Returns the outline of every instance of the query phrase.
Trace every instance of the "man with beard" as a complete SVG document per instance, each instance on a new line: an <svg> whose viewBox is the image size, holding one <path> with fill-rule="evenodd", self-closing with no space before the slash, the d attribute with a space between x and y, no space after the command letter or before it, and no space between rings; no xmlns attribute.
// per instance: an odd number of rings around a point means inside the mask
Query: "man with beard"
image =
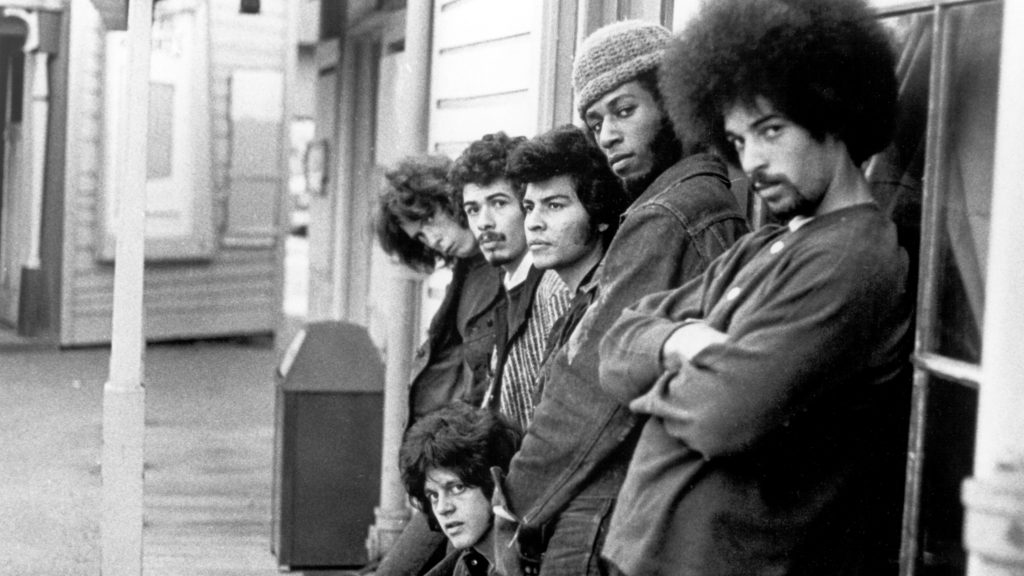
<svg viewBox="0 0 1024 576"><path fill-rule="evenodd" d="M608 520L638 435L640 419L602 390L598 383L599 339L624 308L648 294L674 287L701 273L709 263L747 230L731 191L725 166L717 157L702 152L704 145L691 135L676 140L663 112L655 74L671 32L661 26L630 20L606 26L585 39L574 66L573 80L578 99L578 111L615 173L629 189L632 201L606 254L591 292L592 303L566 344L553 356L542 397L521 449L512 462L502 490L495 491L498 534L496 550L506 575L536 570L545 575L603 574L606 568L598 558Z"/></svg>
<svg viewBox="0 0 1024 576"><path fill-rule="evenodd" d="M908 257L897 241L896 227L877 207L860 165L889 143L897 111L895 60L886 31L863 0L720 0L707 4L667 51L661 72L667 108L678 131L710 133L720 147L731 147L760 197L783 225L768 225L740 240L701 276L674 290L650 296L622 314L601 344L601 385L640 415L648 415L611 523L605 556L627 575L819 575L871 576L897 573L909 390L912 294L908 289Z"/></svg>

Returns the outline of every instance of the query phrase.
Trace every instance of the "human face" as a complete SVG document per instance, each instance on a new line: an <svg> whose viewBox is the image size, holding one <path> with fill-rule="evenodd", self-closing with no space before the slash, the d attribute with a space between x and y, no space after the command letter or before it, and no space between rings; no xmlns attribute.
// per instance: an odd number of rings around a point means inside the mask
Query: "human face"
<svg viewBox="0 0 1024 576"><path fill-rule="evenodd" d="M445 258L465 258L475 253L477 249L475 239L471 231L455 221L454 217L439 209L431 216L425 219L416 221L403 218L399 218L399 224L406 235L422 244L426 247L439 253Z"/></svg>
<svg viewBox="0 0 1024 576"><path fill-rule="evenodd" d="M491 528L493 517L490 501L479 487L472 487L464 484L458 476L447 469L432 468L427 472L424 490L436 520L455 549L463 550L475 545L486 537Z"/></svg>
<svg viewBox="0 0 1024 576"><path fill-rule="evenodd" d="M565 174L547 180L527 184L523 202L527 243L533 257L534 266L541 270L554 269L571 289L575 289L582 278L600 258L602 251L600 236L592 231L590 217L577 195L572 179Z"/></svg>
<svg viewBox="0 0 1024 576"><path fill-rule="evenodd" d="M522 260L526 252L526 244L523 226L523 211L510 183L504 179L500 179L486 186L469 183L463 188L463 208L467 216L471 230L475 237L484 256L491 265L514 269Z"/></svg>
<svg viewBox="0 0 1024 576"><path fill-rule="evenodd" d="M835 181L846 150L831 134L820 140L816 139L805 129L774 108L772 104L762 97L757 97L753 106L733 105L724 116L726 136L736 149L743 169L750 180L754 191L765 201L769 210L783 222L795 216L813 217L827 211L829 205L826 201Z"/></svg>
<svg viewBox="0 0 1024 576"><path fill-rule="evenodd" d="M633 181L644 180L657 167L658 159L653 144L663 124L663 114L653 95L637 81L630 81L608 92L585 111L584 118L588 128L604 153L613 172L628 185Z"/></svg>

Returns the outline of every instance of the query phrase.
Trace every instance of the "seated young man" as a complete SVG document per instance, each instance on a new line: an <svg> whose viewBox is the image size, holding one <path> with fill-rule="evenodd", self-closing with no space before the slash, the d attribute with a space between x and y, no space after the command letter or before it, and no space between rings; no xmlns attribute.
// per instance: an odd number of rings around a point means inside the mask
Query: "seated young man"
<svg viewBox="0 0 1024 576"><path fill-rule="evenodd" d="M458 402L427 415L408 430L399 453L399 464L403 483L414 504L425 514L432 529L442 531L456 550L430 571L427 576L472 576L493 574L492 530L493 518L490 500L494 489L491 468L497 467L505 471L521 440L521 431L499 413Z"/></svg>

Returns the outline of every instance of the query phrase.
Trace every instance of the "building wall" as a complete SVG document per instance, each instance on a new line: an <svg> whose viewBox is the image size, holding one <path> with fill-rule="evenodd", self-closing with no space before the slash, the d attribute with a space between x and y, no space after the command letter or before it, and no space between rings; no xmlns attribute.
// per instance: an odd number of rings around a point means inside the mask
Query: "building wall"
<svg viewBox="0 0 1024 576"><path fill-rule="evenodd" d="M502 130L511 135L536 135L538 122L541 40L541 0L437 0L434 5L434 36L431 72L430 117L429 139L431 151L455 157L471 142L486 133Z"/></svg>
<svg viewBox="0 0 1024 576"><path fill-rule="evenodd" d="M276 149L286 141L281 130L283 110L274 118L232 117L232 79L239 70L283 73L286 35L285 0L264 0L259 15L241 15L235 2L208 2L209 39L210 153L212 160L212 189L209 193L214 245L208 257L148 263L145 285L147 339L158 340L274 331L280 314L282 285L282 197L286 170L283 154ZM100 257L104 182L103 156L104 144L104 33L90 0L72 0L70 48L68 150L67 158L60 344L69 346L109 341L114 267ZM262 134L260 149L250 149L244 135ZM255 157L271 162L253 163Z"/></svg>

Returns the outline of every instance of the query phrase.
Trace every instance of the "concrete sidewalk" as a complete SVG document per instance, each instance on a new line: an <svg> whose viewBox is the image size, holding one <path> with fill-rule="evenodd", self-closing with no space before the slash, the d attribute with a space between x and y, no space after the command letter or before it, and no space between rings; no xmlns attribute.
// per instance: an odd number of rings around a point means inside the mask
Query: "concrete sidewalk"
<svg viewBox="0 0 1024 576"><path fill-rule="evenodd" d="M149 346L146 358L146 455L144 571L147 575L277 575L276 562L270 552L270 506L272 474L274 385L273 372L279 354L268 342L219 341ZM109 350L99 348L67 351L45 350L3 351L0 355L0 558L0 575L97 575L100 571L99 529L102 392L108 371Z"/></svg>

